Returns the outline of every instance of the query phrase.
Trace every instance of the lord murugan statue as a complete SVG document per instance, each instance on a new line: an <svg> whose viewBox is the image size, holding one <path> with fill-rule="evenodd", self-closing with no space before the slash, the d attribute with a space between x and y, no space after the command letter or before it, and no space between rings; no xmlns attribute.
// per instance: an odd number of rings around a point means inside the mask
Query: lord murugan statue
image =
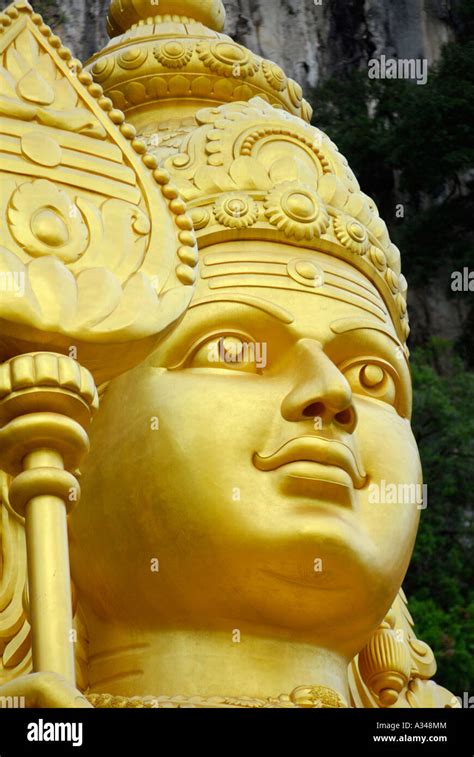
<svg viewBox="0 0 474 757"><path fill-rule="evenodd" d="M457 699L431 680L436 668L433 651L416 636L401 585L410 562L421 510L416 501L372 502L370 487L421 485L420 460L410 424L411 400L406 283L385 223L329 137L310 124L311 110L300 89L275 63L261 58L222 33L225 15L221 0L111 0L108 23L111 41L83 67L26 1L18 0L0 14L0 351L0 463L1 473L0 696L23 696L30 707L353 707L357 708L456 707Z"/></svg>

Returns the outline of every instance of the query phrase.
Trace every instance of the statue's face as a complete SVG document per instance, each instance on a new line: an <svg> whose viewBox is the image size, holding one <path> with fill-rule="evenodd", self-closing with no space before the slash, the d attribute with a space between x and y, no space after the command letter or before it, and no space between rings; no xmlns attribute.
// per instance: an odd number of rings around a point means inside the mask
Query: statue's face
<svg viewBox="0 0 474 757"><path fill-rule="evenodd" d="M207 278L200 282L194 303L178 327L165 339L147 363L111 383L91 432L92 450L83 472L83 501L71 517L73 573L80 590L88 595L92 586L101 585L100 596L93 600L102 612L130 616L131 605L138 621L152 619L158 624L243 628L246 624L284 629L309 640L317 639L354 655L387 611L403 579L413 547L420 512L415 501L377 503L374 484L381 486L381 497L404 485L421 483L420 461L409 421L411 387L408 367L383 302L369 281L348 264L328 256L285 248L288 258L307 263L288 266L294 272L271 287L264 274L254 276L254 285L209 287ZM329 271L324 286L306 286L310 261ZM284 246L252 243L252 249L280 255Z"/></svg>

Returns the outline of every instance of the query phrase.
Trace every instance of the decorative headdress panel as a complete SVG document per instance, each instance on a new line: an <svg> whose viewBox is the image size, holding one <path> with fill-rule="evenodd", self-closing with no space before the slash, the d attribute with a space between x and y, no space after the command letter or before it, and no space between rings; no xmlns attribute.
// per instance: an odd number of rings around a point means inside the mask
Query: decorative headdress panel
<svg viewBox="0 0 474 757"><path fill-rule="evenodd" d="M160 332L182 314L191 297L197 253L191 220L177 191L153 176L157 161L136 138L136 131L92 78L26 2L16 2L0 15L0 153L1 157L0 230L0 272L4 281L21 284L21 298L18 286L2 287L0 302L3 360L16 352L19 340L23 351L33 350L44 344L61 353L76 345L81 363L91 369L98 384L134 364L139 354L145 357Z"/></svg>

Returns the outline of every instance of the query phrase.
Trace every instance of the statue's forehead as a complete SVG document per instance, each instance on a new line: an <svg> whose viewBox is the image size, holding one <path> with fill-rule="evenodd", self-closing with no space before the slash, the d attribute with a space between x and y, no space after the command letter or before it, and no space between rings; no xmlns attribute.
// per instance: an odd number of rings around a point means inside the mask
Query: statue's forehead
<svg viewBox="0 0 474 757"><path fill-rule="evenodd" d="M228 303L246 304L274 316L284 323L315 317L337 322L336 333L351 329L351 321L362 321L374 328L390 333L395 338L396 333L384 302L374 285L355 267L326 253L294 248L290 246L247 242L245 250L236 246L228 245L206 251L201 254L200 275L191 309L209 304Z"/></svg>

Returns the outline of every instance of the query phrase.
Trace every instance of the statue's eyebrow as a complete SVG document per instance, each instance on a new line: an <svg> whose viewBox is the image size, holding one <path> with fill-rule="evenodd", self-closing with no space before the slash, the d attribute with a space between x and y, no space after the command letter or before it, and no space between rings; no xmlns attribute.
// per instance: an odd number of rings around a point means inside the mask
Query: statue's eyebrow
<svg viewBox="0 0 474 757"><path fill-rule="evenodd" d="M333 321L330 325L331 331L336 334L342 334L351 331L366 329L370 329L378 331L389 337L397 346L402 347L401 343L397 338L390 330L374 320L367 319L343 318Z"/></svg>
<svg viewBox="0 0 474 757"><path fill-rule="evenodd" d="M294 315L287 310L265 299L251 295L243 294L233 294L227 293L220 295L215 295L198 299L191 302L189 309L205 304L211 304L217 302L228 302L248 305L264 312L283 323L288 324L293 323L295 319Z"/></svg>

